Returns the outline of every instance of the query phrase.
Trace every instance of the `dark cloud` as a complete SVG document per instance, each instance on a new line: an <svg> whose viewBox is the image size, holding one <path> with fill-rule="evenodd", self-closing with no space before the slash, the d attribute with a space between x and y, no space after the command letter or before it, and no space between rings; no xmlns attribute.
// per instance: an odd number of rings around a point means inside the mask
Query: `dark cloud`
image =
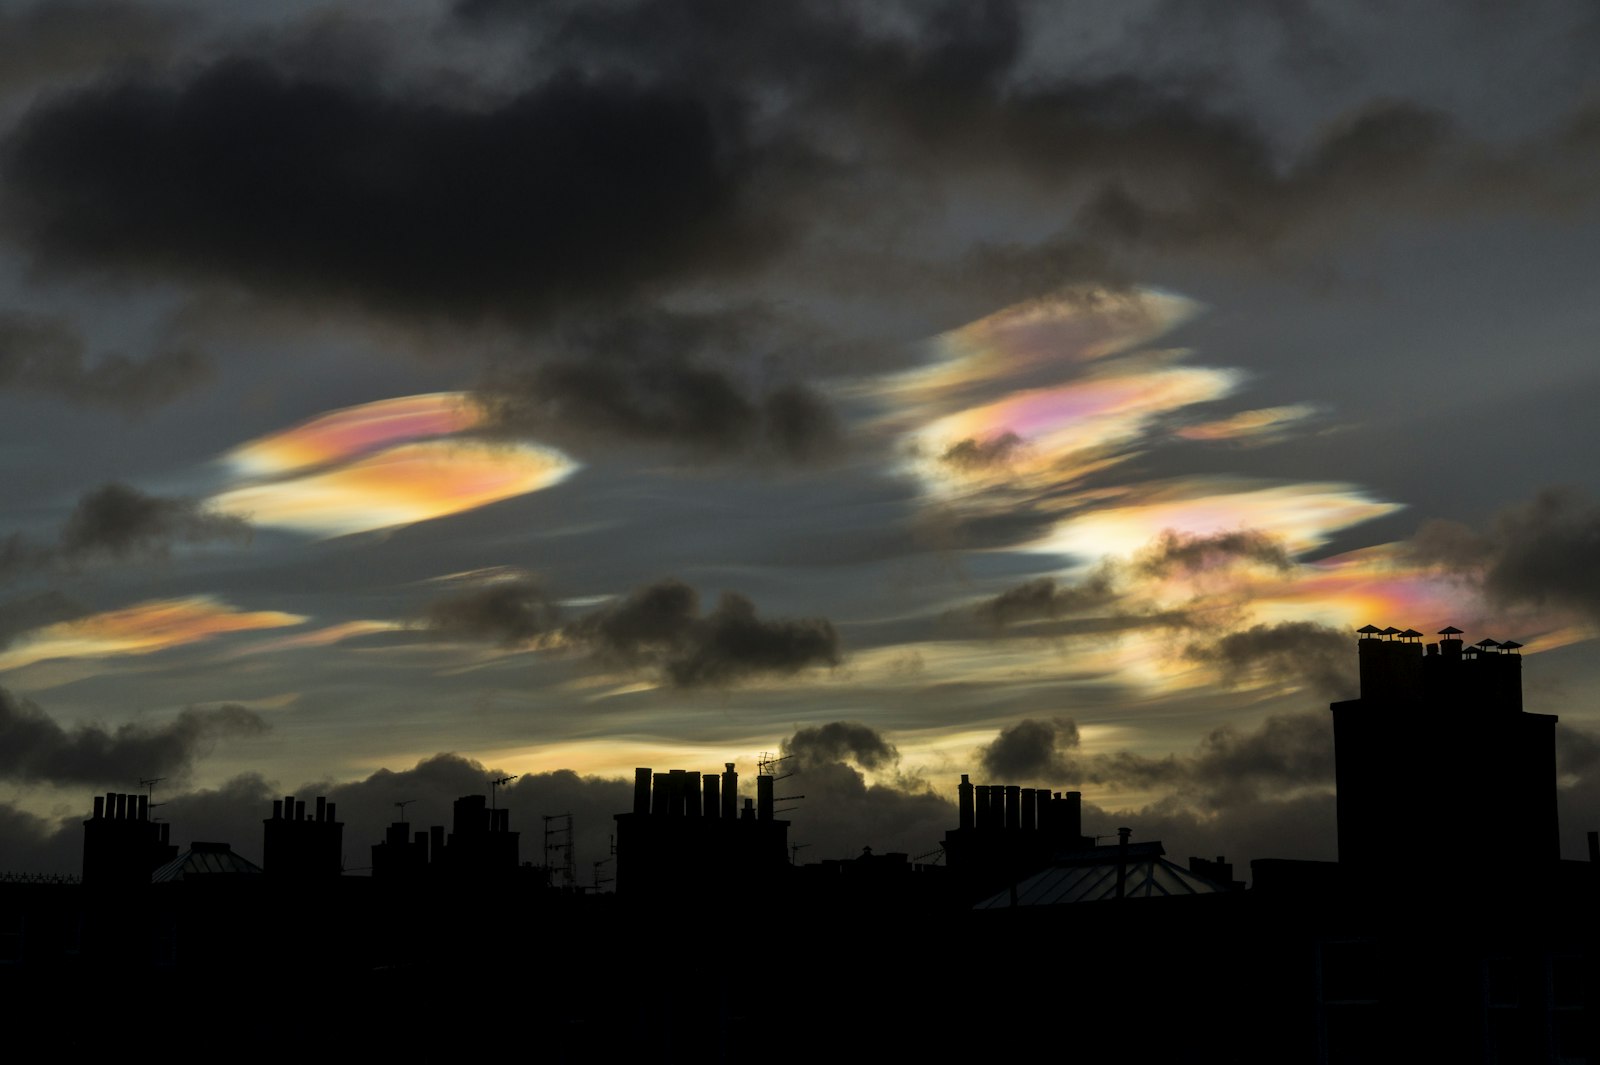
<svg viewBox="0 0 1600 1065"><path fill-rule="evenodd" d="M967 438L951 445L940 457L940 461L963 470L981 469L1007 465L1018 450L1024 446L1022 439L1013 432L1008 431L1000 435L986 440Z"/></svg>
<svg viewBox="0 0 1600 1065"><path fill-rule="evenodd" d="M12 314L0 314L0 388L53 395L76 402L136 411L165 403L210 378L211 361L189 348L170 348L138 361L123 354L108 354L87 363L84 343L75 330L59 319L35 318Z"/></svg>
<svg viewBox="0 0 1600 1065"><path fill-rule="evenodd" d="M698 595L688 584L670 578L634 591L624 601L592 613L570 624L562 631L572 641L592 649L597 655L634 666L655 665L672 685L682 688L725 685L766 675L790 675L811 667L838 665L842 658L833 624L822 618L760 619L751 600L735 593L723 593L713 611L702 615Z"/></svg>
<svg viewBox="0 0 1600 1065"><path fill-rule="evenodd" d="M50 625L79 618L89 613L89 608L57 592L51 591L36 594L0 603L0 649L7 647L20 636L30 631ZM0 562L0 572L5 572L4 564Z"/></svg>
<svg viewBox="0 0 1600 1065"><path fill-rule="evenodd" d="M1050 577L1035 578L1013 587L977 607L977 614L998 626L1043 619L1054 619L1088 610L1102 609L1118 600L1115 569L1109 565L1102 565L1081 581L1073 584L1061 583Z"/></svg>
<svg viewBox="0 0 1600 1065"><path fill-rule="evenodd" d="M808 364L828 344L817 327L759 306L742 306L714 312L637 311L566 324L541 346L548 350L535 365L500 370L478 388L477 399L488 415L491 431L518 433L579 451L630 444L667 444L697 458L752 456L787 462L807 462L833 456L841 447L841 427L832 407L813 389L783 377ZM762 380L774 374L779 384Z"/></svg>
<svg viewBox="0 0 1600 1065"><path fill-rule="evenodd" d="M791 774L780 787L799 797L785 815L792 821L791 840L807 849L799 855L800 862L857 857L866 846L878 852L899 851L924 859L936 851L943 832L954 825L956 813L953 801L936 793L925 781L898 772L899 751L884 733L860 723L841 721L803 728L781 742L781 749L794 760L784 764ZM871 770L876 778L869 785L861 769Z"/></svg>
<svg viewBox="0 0 1600 1065"><path fill-rule="evenodd" d="M247 540L251 533L249 524L241 518L223 514L193 500L150 495L118 483L109 483L83 496L60 530L59 553L64 560L75 561L103 556L118 559L164 556L173 544Z"/></svg>
<svg viewBox="0 0 1600 1065"><path fill-rule="evenodd" d="M300 299L346 298L392 314L527 319L566 302L617 298L670 275L694 275L748 268L780 245L780 232L753 219L744 187L757 161L733 113L688 92L564 73L511 98L476 108L284 73L255 60L234 58L177 79L122 78L39 105L8 143L4 161L5 215L11 230L46 265L211 282L224 278L263 292Z"/></svg>
<svg viewBox="0 0 1600 1065"><path fill-rule="evenodd" d="M1064 717L1050 720L1024 719L1002 729L995 739L981 750L981 766L993 780L1004 783L1016 780L1072 780L1076 773L1067 754L1079 746L1079 733L1075 722Z"/></svg>
<svg viewBox="0 0 1600 1065"><path fill-rule="evenodd" d="M1166 530L1137 556L1136 571L1145 576L1164 577L1176 571L1190 573L1238 561L1253 562L1286 571L1293 567L1293 561L1280 539L1255 530L1243 529L1208 535L1192 535Z"/></svg>
<svg viewBox="0 0 1600 1065"><path fill-rule="evenodd" d="M1358 692L1356 657L1352 652L1352 639L1348 634L1316 623L1299 621L1255 625L1245 630L1229 633L1212 642L1192 642L1185 650L1186 658L1219 666L1228 682L1237 683L1260 672L1310 685L1334 699L1353 698Z"/></svg>
<svg viewBox="0 0 1600 1065"><path fill-rule="evenodd" d="M982 290L986 301L1011 302L1077 280L1116 282L1128 252L1276 251L1298 234L1346 240L1355 227L1335 224L1363 208L1433 210L1469 204L1549 201L1549 155L1594 163L1587 123L1571 121L1560 136L1499 151L1469 138L1440 113L1408 101L1367 102L1291 145L1218 105L1214 82L1151 72L1093 77L1040 64L1029 48L1037 13L1018 3L937 4L878 19L836 4L799 4L759 9L646 1L605 6L464 4L451 28L491 35L523 31L526 61L491 91L478 71L405 75L382 63L289 62L266 46L161 76L124 74L36 105L7 143L4 164L5 212L14 235L42 266L236 284L278 298L352 301L390 316L531 322L704 292L710 279L755 284L759 268L787 263L786 291L798 280L851 299L891 275L923 332L948 293ZM1064 224L1023 238L1000 227L961 227L939 253L899 236L919 222L937 228L967 196L991 201L998 176L1005 194ZM683 404L715 384L688 358L656 373ZM553 369L531 380L588 395L596 380ZM608 416L658 427L677 418L622 402ZM710 436L741 432L736 412L706 426ZM758 412L775 388L735 388ZM298 42L299 54L325 56L349 45Z"/></svg>
<svg viewBox="0 0 1600 1065"><path fill-rule="evenodd" d="M874 770L891 766L899 760L898 750L880 731L858 722L837 721L823 725L799 729L783 743L784 753L792 755L801 769L828 763L853 761L864 768Z"/></svg>
<svg viewBox="0 0 1600 1065"><path fill-rule="evenodd" d="M1460 523L1435 521L1425 524L1407 547L1412 559L1451 570L1480 583L1486 598L1499 605L1551 605L1579 611L1592 619L1600 617L1600 504L1574 488L1548 488L1528 502L1503 508L1492 517L1487 533L1478 533Z"/></svg>
<svg viewBox="0 0 1600 1065"><path fill-rule="evenodd" d="M246 520L213 510L201 502L184 498L153 496L113 481L83 495L59 530L54 543L40 543L15 532L0 541L0 576L11 576L28 571L41 571L99 561L148 561L165 559L175 545L222 541L247 541L253 531Z"/></svg>
<svg viewBox="0 0 1600 1065"><path fill-rule="evenodd" d="M792 383L758 395L743 387L726 370L673 358L637 364L614 360L552 362L502 376L477 390L477 398L488 414L490 430L520 433L580 451L630 442L674 444L696 458L741 455L769 456L785 462L807 462L833 455L840 448L840 425L830 406L812 389Z"/></svg>
<svg viewBox="0 0 1600 1065"><path fill-rule="evenodd" d="M507 646L523 644L553 630L558 625L558 611L538 583L528 580L517 580L497 583L437 600L423 610L423 624L433 631L451 637L498 642Z"/></svg>
<svg viewBox="0 0 1600 1065"><path fill-rule="evenodd" d="M1332 783L1333 759L1331 723L1326 713L1270 716L1249 733L1228 725L1211 731L1190 754L1152 757L1125 750L1087 755L1080 753L1079 728L1071 718L1024 719L1002 729L993 741L979 750L981 765L996 783L1028 781L1171 791L1198 808L1210 811L1292 794L1301 789L1325 787Z"/></svg>
<svg viewBox="0 0 1600 1065"><path fill-rule="evenodd" d="M0 874L63 875L76 875L80 872L82 847L80 818L70 818L54 823L6 802L0 801Z"/></svg>
<svg viewBox="0 0 1600 1065"><path fill-rule="evenodd" d="M0 94L31 89L58 78L98 73L109 67L160 57L170 47L184 19L176 9L161 10L155 6L112 2L76 2L72 0L41 0L30 5L16 5L0 14Z"/></svg>
<svg viewBox="0 0 1600 1065"><path fill-rule="evenodd" d="M1333 782L1334 759L1331 716L1325 710L1305 713L1269 716L1252 731L1245 732L1230 724L1208 733L1193 756L1180 761L1184 774L1209 807L1220 809L1254 800L1263 795L1283 795L1306 787L1326 787Z"/></svg>
<svg viewBox="0 0 1600 1065"><path fill-rule="evenodd" d="M684 582L669 578L635 590L621 602L594 612L569 625L566 631L569 636L592 647L602 655L633 664L661 647L672 651L687 641L699 615L699 594Z"/></svg>
<svg viewBox="0 0 1600 1065"><path fill-rule="evenodd" d="M270 727L260 716L244 707L230 704L211 709L188 708L169 721L160 725L124 724L110 730L97 725L83 725L67 731L31 702L0 689L0 778L21 782L45 782L57 784L103 784L154 776L182 778L217 740L262 734Z"/></svg>

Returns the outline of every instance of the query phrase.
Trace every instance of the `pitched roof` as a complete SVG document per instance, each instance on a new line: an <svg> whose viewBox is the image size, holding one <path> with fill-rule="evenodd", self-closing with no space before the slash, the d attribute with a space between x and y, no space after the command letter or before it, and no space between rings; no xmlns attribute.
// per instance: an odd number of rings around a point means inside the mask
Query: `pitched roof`
<svg viewBox="0 0 1600 1065"><path fill-rule="evenodd" d="M1015 902L1009 889L977 903L975 909L996 909L1023 906L1055 905L1117 898L1118 847L1109 846L1059 857L1051 867L1021 881L1016 885ZM1162 858L1164 850L1158 841L1129 844L1126 854L1125 897L1151 897L1223 893L1226 888Z"/></svg>
<svg viewBox="0 0 1600 1065"><path fill-rule="evenodd" d="M193 842L190 849L152 873L152 883L173 882L197 877L221 875L247 876L260 875L264 872L260 867L231 851L231 847L225 843Z"/></svg>

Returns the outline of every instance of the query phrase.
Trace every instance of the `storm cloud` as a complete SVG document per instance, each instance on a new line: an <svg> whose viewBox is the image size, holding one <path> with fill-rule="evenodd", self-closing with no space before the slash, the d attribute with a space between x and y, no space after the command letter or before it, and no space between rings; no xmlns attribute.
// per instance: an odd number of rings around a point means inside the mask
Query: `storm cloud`
<svg viewBox="0 0 1600 1065"><path fill-rule="evenodd" d="M1014 779L1069 778L1076 773L1066 754L1079 746L1079 731L1072 719L1058 718L1049 720L1024 719L1002 729L993 741L981 750L981 761L984 771L996 780L1009 781Z"/></svg>
<svg viewBox="0 0 1600 1065"><path fill-rule="evenodd" d="M118 560L139 557L164 557L174 544L248 540L252 530L244 519L221 513L193 500L151 495L119 483L109 483L81 497L59 532L59 557L71 563L103 556Z"/></svg>
<svg viewBox="0 0 1600 1065"><path fill-rule="evenodd" d="M834 762L853 761L867 769L887 768L899 760L899 752L881 731L858 722L838 721L800 729L784 742L784 752L795 757L801 768Z"/></svg>
<svg viewBox="0 0 1600 1065"><path fill-rule="evenodd" d="M83 494L58 530L54 542L43 542L15 532L0 540L0 576L11 577L74 569L87 563L164 561L176 545L221 542L241 543L250 540L253 531L247 520L220 512L197 500L153 495L114 481Z"/></svg>
<svg viewBox="0 0 1600 1065"><path fill-rule="evenodd" d="M1406 547L1411 558L1441 567L1479 583L1489 601L1502 605L1553 605L1577 611L1592 619L1600 619L1600 503L1574 488L1546 488L1528 502L1505 507L1493 515L1487 532L1480 533L1459 522L1435 521L1425 523Z"/></svg>
<svg viewBox="0 0 1600 1065"><path fill-rule="evenodd" d="M809 668L837 666L842 660L837 632L824 618L762 619L749 599L736 593L724 592L711 612L702 614L698 592L680 580L668 579L635 590L624 601L594 612L566 626L562 634L572 642L590 648L597 656L632 666L654 666L671 685L681 688L714 687L767 676L788 676Z"/></svg>
<svg viewBox="0 0 1600 1065"><path fill-rule="evenodd" d="M255 58L231 58L177 79L127 76L56 98L33 109L5 148L5 217L12 233L48 264L125 274L166 276L206 283L223 277L253 290L299 300L341 297L386 313L520 319L543 314L561 302L620 297L671 273L713 274L756 264L781 242L781 234L750 216L743 187L757 154L709 102L687 93L566 72L497 104L475 107L283 72Z"/></svg>
<svg viewBox="0 0 1600 1065"><path fill-rule="evenodd" d="M7 647L21 635L42 627L82 617L89 613L89 608L59 592L51 591L21 597L0 603L0 649Z"/></svg>
<svg viewBox="0 0 1600 1065"><path fill-rule="evenodd" d="M1236 684L1262 672L1309 685L1333 699L1353 698L1359 693L1351 638L1347 633L1313 622L1293 621L1258 625L1225 635L1211 642L1193 642L1185 650L1186 658L1218 666L1227 682Z"/></svg>
<svg viewBox="0 0 1600 1065"><path fill-rule="evenodd" d="M160 350L140 360L116 352L88 361L83 339L63 320L0 313L0 388L51 395L81 403L137 411L169 401L208 379L212 370L210 359L191 349L179 347Z"/></svg>
<svg viewBox="0 0 1600 1065"><path fill-rule="evenodd" d="M262 717L243 706L230 704L211 709L189 708L162 724L129 723L110 729L97 725L81 725L67 731L33 703L0 689L0 778L22 783L91 784L125 781L145 776L185 777L194 765L218 740L260 735L270 728Z"/></svg>
<svg viewBox="0 0 1600 1065"><path fill-rule="evenodd" d="M1064 583L1050 577L1035 578L1015 586L980 604L977 610L978 615L1001 627L1020 622L1058 618L1083 611L1103 608L1117 602L1116 575L1113 567L1102 566L1078 583Z"/></svg>
<svg viewBox="0 0 1600 1065"><path fill-rule="evenodd" d="M558 623L559 611L538 583L529 580L499 582L436 600L424 608L422 619L423 626L444 636L474 640L486 640L510 646L526 643L553 630Z"/></svg>
<svg viewBox="0 0 1600 1065"><path fill-rule="evenodd" d="M1269 716L1250 732L1229 725L1212 730L1190 753L1153 757L1127 750L1083 754L1079 727L1071 718L1025 719L1005 727L978 752L983 769L997 782L1035 781L1061 785L1092 785L1172 792L1199 809L1212 811L1332 785L1333 755L1331 723L1326 714L1320 713Z"/></svg>
<svg viewBox="0 0 1600 1065"><path fill-rule="evenodd" d="M1258 530L1243 529L1207 535L1191 535L1167 530L1137 556L1136 569L1143 576L1163 577L1175 572L1191 572L1236 562L1251 562L1282 570L1291 569L1293 561L1281 541Z"/></svg>

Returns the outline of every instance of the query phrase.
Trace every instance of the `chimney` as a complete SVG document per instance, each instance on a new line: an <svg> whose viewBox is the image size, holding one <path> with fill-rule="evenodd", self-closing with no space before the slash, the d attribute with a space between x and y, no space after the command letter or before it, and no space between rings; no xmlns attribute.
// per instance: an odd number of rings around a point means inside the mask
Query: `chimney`
<svg viewBox="0 0 1600 1065"><path fill-rule="evenodd" d="M976 828L981 831L986 831L990 826L991 805L989 795L990 789L989 785L977 785L975 789L977 806L976 811Z"/></svg>
<svg viewBox="0 0 1600 1065"><path fill-rule="evenodd" d="M719 819L721 803L719 789L719 779L716 773L706 773L702 775L703 797L703 816L707 819Z"/></svg>
<svg viewBox="0 0 1600 1065"><path fill-rule="evenodd" d="M772 775L762 774L757 777L757 816L759 820L768 821L773 820L775 801L775 779Z"/></svg>
<svg viewBox="0 0 1600 1065"><path fill-rule="evenodd" d="M105 800L103 796L96 795L93 800L93 819L102 819L104 815ZM1591 840L1595 834L1591 832Z"/></svg>
<svg viewBox="0 0 1600 1065"><path fill-rule="evenodd" d="M635 770L633 813L637 816L643 816L648 815L650 808L651 779L651 769L647 767L640 767Z"/></svg>
<svg viewBox="0 0 1600 1065"><path fill-rule="evenodd" d="M685 815L685 795L686 779L684 770L676 769L670 771L669 781L668 814L673 817L681 817Z"/></svg>
<svg viewBox="0 0 1600 1065"><path fill-rule="evenodd" d="M283 813L283 800L279 799L273 800L272 815L272 820L281 820Z"/></svg>
<svg viewBox="0 0 1600 1065"><path fill-rule="evenodd" d="M721 780L722 819L730 821L735 819L738 807L737 790L738 775L735 769L735 763L727 761Z"/></svg>
<svg viewBox="0 0 1600 1065"><path fill-rule="evenodd" d="M327 821L327 805L325 796L318 796L315 801L315 820L319 822Z"/></svg>
<svg viewBox="0 0 1600 1065"><path fill-rule="evenodd" d="M652 805L651 810L652 816L663 817L668 816L670 804L669 799L670 786L669 788L670 775L666 772L653 774Z"/></svg>
<svg viewBox="0 0 1600 1065"><path fill-rule="evenodd" d="M1082 793L1077 791L1066 792L1065 800L1066 804L1062 828L1063 834L1081 838L1083 834L1082 829Z"/></svg>
<svg viewBox="0 0 1600 1065"><path fill-rule="evenodd" d="M702 812L702 794L700 781L701 775L698 771L687 771L684 775L684 812L685 816L698 819Z"/></svg>
<svg viewBox="0 0 1600 1065"><path fill-rule="evenodd" d="M1020 805L1020 786L1014 785L1007 785L1004 789L1004 824L1006 829L1012 831L1020 829L1021 822Z"/></svg>
<svg viewBox="0 0 1600 1065"><path fill-rule="evenodd" d="M970 783L968 774L962 774L958 788L959 823L958 827L963 830L968 830L974 828L974 786Z"/></svg>
<svg viewBox="0 0 1600 1065"><path fill-rule="evenodd" d="M1036 827L1036 791L1032 788L1022 788L1021 793L1021 828L1025 831L1034 831Z"/></svg>

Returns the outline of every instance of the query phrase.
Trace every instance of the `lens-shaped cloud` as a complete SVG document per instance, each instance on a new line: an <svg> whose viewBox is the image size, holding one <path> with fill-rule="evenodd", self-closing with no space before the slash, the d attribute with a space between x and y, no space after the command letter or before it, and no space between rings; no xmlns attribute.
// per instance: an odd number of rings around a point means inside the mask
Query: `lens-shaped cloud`
<svg viewBox="0 0 1600 1065"><path fill-rule="evenodd" d="M1169 531L1188 536L1207 536L1239 530L1250 530L1279 540L1290 554L1299 554L1321 546L1337 531L1400 510L1400 505L1375 501L1354 486L1335 484L1293 484L1243 490L1197 479L1161 489L1127 493L1131 496L1146 496L1136 502L1105 506L1072 516L1030 548L1088 559L1126 555Z"/></svg>
<svg viewBox="0 0 1600 1065"><path fill-rule="evenodd" d="M992 391L997 382L1018 382L1039 375L1059 381L1071 367L1135 348L1163 335L1197 313L1201 305L1180 295L1149 289L1120 292L1089 290L1027 302L1001 311L935 338L931 345L931 364L881 381L879 388L899 396L904 402L925 403Z"/></svg>
<svg viewBox="0 0 1600 1065"><path fill-rule="evenodd" d="M931 485L970 487L974 482L997 481L1015 484L1019 478L1037 479L1042 475L1057 483L1068 482L1145 436L1155 419L1188 406L1221 398L1233 390L1239 375L1229 370L1174 367L1121 375L1094 377L1057 387L1023 391L996 402L941 418L911 436L921 457L916 466Z"/></svg>
<svg viewBox="0 0 1600 1065"><path fill-rule="evenodd" d="M225 461L240 474L251 477L279 476L336 462L342 462L401 443L457 434L477 427L484 421L481 409L463 392L443 392L392 398L333 411L287 429L244 444L228 454Z"/></svg>
<svg viewBox="0 0 1600 1065"><path fill-rule="evenodd" d="M226 457L226 464L246 482L215 495L210 502L221 511L247 518L255 525L279 527L321 536L343 535L444 517L555 485L579 467L562 452L533 444L492 441L459 435L482 424L483 412L462 392L394 398L335 411L238 447Z"/></svg>
<svg viewBox="0 0 1600 1065"><path fill-rule="evenodd" d="M335 468L288 480L243 487L218 494L211 502L219 509L248 518L252 524L288 528L317 535L334 536L439 518L551 486L568 477L577 466L558 451L537 446L451 439L400 445Z"/></svg>
<svg viewBox="0 0 1600 1065"><path fill-rule="evenodd" d="M144 602L39 629L0 656L0 672L55 658L92 658L119 655L141 655L166 650L225 634L294 626L307 620L303 616L277 611L242 611L210 596Z"/></svg>
<svg viewBox="0 0 1600 1065"><path fill-rule="evenodd" d="M1175 431L1175 435L1184 439L1199 441L1236 441L1265 442L1280 436L1286 429L1316 413L1316 408L1308 403L1243 411L1221 419L1182 427Z"/></svg>

